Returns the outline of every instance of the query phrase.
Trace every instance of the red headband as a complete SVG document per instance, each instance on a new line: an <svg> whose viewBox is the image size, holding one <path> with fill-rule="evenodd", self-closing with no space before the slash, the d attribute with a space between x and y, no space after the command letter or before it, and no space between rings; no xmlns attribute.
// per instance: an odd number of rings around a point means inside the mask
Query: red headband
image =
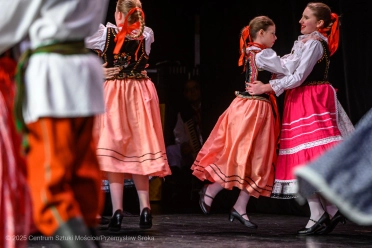
<svg viewBox="0 0 372 248"><path fill-rule="evenodd" d="M139 20L134 23L130 25L128 25L128 17L136 11L140 11L142 15L143 20L146 18L142 9L138 7L135 7L130 10L126 16L123 24L118 26L122 28L120 32L116 35L115 40L116 43L113 54L117 54L121 51L120 50L124 43L125 38L128 33L130 34L133 30L139 29L141 26L141 24Z"/></svg>
<svg viewBox="0 0 372 248"><path fill-rule="evenodd" d="M328 27L326 28L319 29L320 34L321 33L328 38L328 45L331 57L338 48L339 40L339 22L338 15L335 13L331 13L331 20L333 23L331 28Z"/></svg>

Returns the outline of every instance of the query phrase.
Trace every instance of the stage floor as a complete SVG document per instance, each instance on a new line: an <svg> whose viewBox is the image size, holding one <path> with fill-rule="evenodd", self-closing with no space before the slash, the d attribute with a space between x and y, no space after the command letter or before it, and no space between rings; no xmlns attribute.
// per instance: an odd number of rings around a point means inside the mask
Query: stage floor
<svg viewBox="0 0 372 248"><path fill-rule="evenodd" d="M139 216L124 217L121 230L115 233L104 230L98 230L99 237L102 248L137 247L237 247L308 247L312 248L325 247L372 247L372 227L359 226L349 221L344 225L339 224L332 233L325 235L303 236L296 236L296 231L304 226L307 222L307 218L303 216L264 214L253 213L249 214L251 221L259 225L257 230L248 229L238 221L230 222L227 214L218 213L207 216L197 213L193 214L154 214L153 223L153 227L148 230L141 230L139 227ZM29 241L28 247L39 248L43 247L48 248L59 248L53 241ZM100 225L98 229L105 229L105 225Z"/></svg>
<svg viewBox="0 0 372 248"><path fill-rule="evenodd" d="M198 203L199 199L198 190L202 187L202 183L194 186L195 190L189 185L181 181L177 184L163 184L162 200L150 202L153 216L153 227L148 230L139 229L139 206L137 194L134 188L125 188L123 207L127 214L123 219L121 230L117 233L109 232L104 224L97 227L98 237L102 248L137 247L174 247L178 248L189 247L232 247L236 248L245 247L278 247L282 248L289 247L327 248L344 247L372 247L372 226L359 226L349 221L345 225L339 224L332 233L325 235L301 236L296 235L296 231L304 227L308 221L309 211L307 204L300 206L295 199L287 200L281 200L263 197L250 199L247 209L250 220L258 225L258 230L248 229L237 220L230 222L227 217L230 209L234 204L240 191L236 189L222 191L214 198L211 215L203 215ZM59 246L52 240L44 240L42 235L28 242L28 248L58 248ZM112 213L112 207L109 193L107 195L103 214L105 218L109 219Z"/></svg>

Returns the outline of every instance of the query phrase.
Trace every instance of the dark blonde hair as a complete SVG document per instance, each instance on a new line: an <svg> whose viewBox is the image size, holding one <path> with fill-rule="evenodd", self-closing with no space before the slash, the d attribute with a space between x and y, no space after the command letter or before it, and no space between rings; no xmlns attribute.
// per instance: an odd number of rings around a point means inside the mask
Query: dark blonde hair
<svg viewBox="0 0 372 248"><path fill-rule="evenodd" d="M257 16L251 20L249 24L250 32L250 36L253 41L256 38L257 34L261 29L265 31L267 30L269 26L274 26L275 24L269 17L265 16Z"/></svg>
<svg viewBox="0 0 372 248"><path fill-rule="evenodd" d="M130 16L127 17L127 16L131 9L136 8L142 8L142 3L138 0L118 0L117 3L117 7L116 5L117 10L125 15L128 19L128 24L132 24L138 21L140 22L140 32L135 36L132 38L136 38L142 35L144 28L145 24L144 17L141 12L142 11L137 11L133 12Z"/></svg>
<svg viewBox="0 0 372 248"><path fill-rule="evenodd" d="M323 28L327 28L333 25L333 23L331 19L331 10L329 6L323 3L319 2L310 2L312 3L308 3L306 7L310 9L313 13L317 20L323 20L324 24L323 23Z"/></svg>

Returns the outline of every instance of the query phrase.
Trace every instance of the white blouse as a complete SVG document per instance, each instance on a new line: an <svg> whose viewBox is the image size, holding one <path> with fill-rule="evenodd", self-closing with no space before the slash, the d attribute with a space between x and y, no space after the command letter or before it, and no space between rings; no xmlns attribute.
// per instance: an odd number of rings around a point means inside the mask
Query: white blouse
<svg viewBox="0 0 372 248"><path fill-rule="evenodd" d="M262 51L256 54L256 59L255 57L256 64L259 70L260 69L265 70L275 74L277 74L277 76L281 76L290 75L294 71L293 67L296 66L299 60L295 57L290 60L286 63L282 63L281 59L276 53L273 49L269 48L265 49L262 50L260 48L254 46L250 46L247 50L247 51L252 50L260 50Z"/></svg>
<svg viewBox="0 0 372 248"><path fill-rule="evenodd" d="M33 54L29 61L25 76L26 99L23 106L24 116L26 123L31 123L42 117L77 117L90 116L104 112L103 85L103 72L100 60L94 54L65 56L54 53ZM107 10L108 0L71 0L67 1L53 0L0 0L0 53L28 37L32 49L58 41L75 40L82 40L86 37L95 33L98 26L102 21Z"/></svg>
<svg viewBox="0 0 372 248"><path fill-rule="evenodd" d="M108 28L115 28L117 34L119 30L117 26L109 22L108 22L105 27L103 24L100 24L97 32L91 36L86 38L85 40L85 44L87 48L92 49L97 49L101 51L103 51L105 47L107 32ZM145 42L145 50L147 55L149 55L151 50L151 45L154 41L154 34L152 29L146 26L145 25L144 30L142 35Z"/></svg>
<svg viewBox="0 0 372 248"><path fill-rule="evenodd" d="M276 95L278 96L284 92L284 90L291 89L300 86L309 75L313 69L318 60L323 56L323 47L321 43L318 39L321 39L328 42L327 38L318 32L316 31L310 34L298 36L300 37L295 41L292 49L292 53L287 55L283 56L281 60L284 65L289 64L285 67L291 67L291 70L295 70L289 75L284 76L277 79L271 80L269 82ZM304 42L302 40L306 38L310 38Z"/></svg>

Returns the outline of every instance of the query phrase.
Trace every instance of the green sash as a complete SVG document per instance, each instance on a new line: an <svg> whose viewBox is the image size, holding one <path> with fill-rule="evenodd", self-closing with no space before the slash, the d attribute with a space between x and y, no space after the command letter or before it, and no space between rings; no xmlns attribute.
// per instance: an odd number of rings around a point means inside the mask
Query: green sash
<svg viewBox="0 0 372 248"><path fill-rule="evenodd" d="M55 53L63 55L67 55L86 54L90 52L85 47L84 41L69 41L67 42L56 43L44 46L39 47L33 50L29 49L23 53L18 63L17 68L16 76L15 77L16 81L16 85L15 108L14 106L16 124L17 130L23 134L25 134L27 131L23 116L22 110L26 95L25 92L24 76L27 66L29 59L33 54L50 53ZM27 147L28 143L25 139L22 146Z"/></svg>

